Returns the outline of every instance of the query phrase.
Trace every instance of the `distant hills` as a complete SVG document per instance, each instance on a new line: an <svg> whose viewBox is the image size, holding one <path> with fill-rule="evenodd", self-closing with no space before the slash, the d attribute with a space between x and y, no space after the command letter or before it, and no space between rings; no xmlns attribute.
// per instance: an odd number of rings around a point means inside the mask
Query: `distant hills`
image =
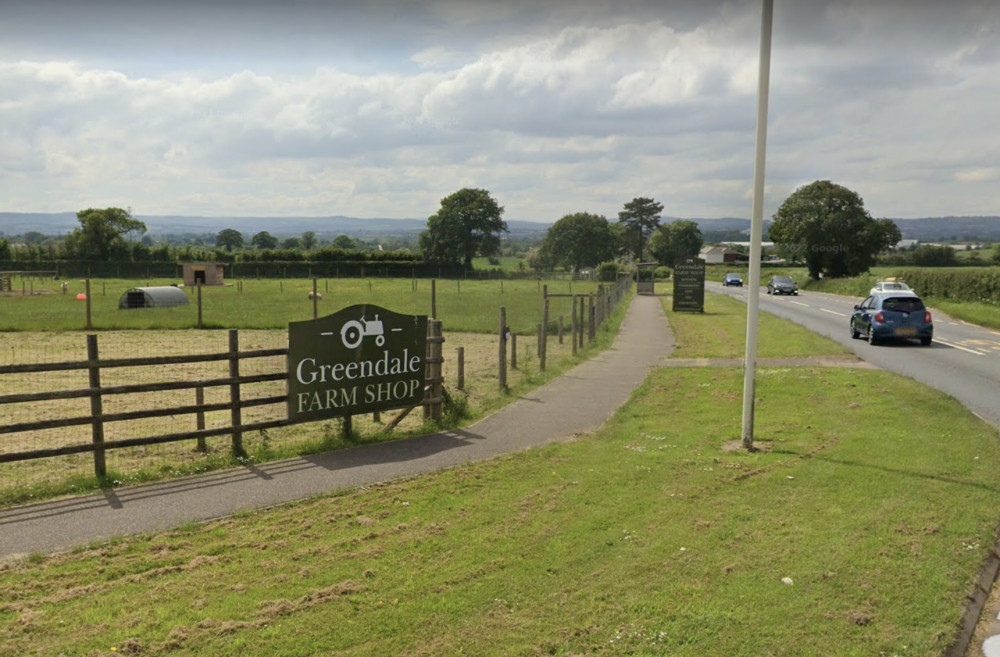
<svg viewBox="0 0 1000 657"><path fill-rule="evenodd" d="M418 234L426 228L426 219L358 218L343 216L315 217L214 217L159 215L136 215L135 217L145 223L151 237L155 238L170 235L201 234L216 234L223 229L232 228L248 235L266 231L277 237L299 236L306 231L312 231L322 238L331 238L341 235L357 238L402 236ZM32 231L50 235L61 235L79 227L75 212L51 213L24 213L0 212L0 235L20 235ZM507 221L511 235L544 235L550 225L523 221Z"/></svg>
<svg viewBox="0 0 1000 657"><path fill-rule="evenodd" d="M337 215L326 217L214 217L158 215L138 216L147 226L150 236L154 238L172 235L193 235L214 234L226 228L233 228L249 236L265 230L277 237L299 236L306 231L312 231L322 238L331 238L341 235L357 238L366 238L416 235L426 228L426 219L360 218ZM934 217L911 219L894 219L905 238L926 241L1000 241L1000 216L982 216L978 217ZM0 235L21 235L27 232L37 232L49 235L64 235L79 226L74 212L52 213L28 213L0 212ZM750 219L728 218L693 218L703 232L745 231L749 235ZM512 220L507 220L511 237L540 239L552 224ZM677 218L665 216L662 221L667 223Z"/></svg>

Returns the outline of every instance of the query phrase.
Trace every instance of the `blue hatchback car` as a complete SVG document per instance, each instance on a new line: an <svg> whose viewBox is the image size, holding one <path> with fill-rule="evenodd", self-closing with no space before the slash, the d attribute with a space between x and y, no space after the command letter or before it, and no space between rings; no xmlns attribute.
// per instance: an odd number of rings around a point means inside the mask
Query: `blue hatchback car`
<svg viewBox="0 0 1000 657"><path fill-rule="evenodd" d="M863 336L873 345L883 341L917 339L924 346L930 345L933 337L933 325L931 313L927 310L923 302L916 294L903 292L889 293L876 293L868 297L860 305L855 305L850 320L850 335L855 339Z"/></svg>

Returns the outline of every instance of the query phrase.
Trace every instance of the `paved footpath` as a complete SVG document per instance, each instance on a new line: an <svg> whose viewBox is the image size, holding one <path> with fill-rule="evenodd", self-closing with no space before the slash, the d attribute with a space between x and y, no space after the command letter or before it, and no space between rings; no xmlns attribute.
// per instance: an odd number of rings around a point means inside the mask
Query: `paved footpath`
<svg viewBox="0 0 1000 657"><path fill-rule="evenodd" d="M21 555L59 552L114 537L171 529L184 523L210 520L253 509L264 508L341 489L357 487L423 473L569 438L595 430L621 406L653 367L660 365L673 349L673 337L657 296L635 296L612 347L468 428L218 472L153 484L110 490L95 494L0 510L0 561Z"/></svg>

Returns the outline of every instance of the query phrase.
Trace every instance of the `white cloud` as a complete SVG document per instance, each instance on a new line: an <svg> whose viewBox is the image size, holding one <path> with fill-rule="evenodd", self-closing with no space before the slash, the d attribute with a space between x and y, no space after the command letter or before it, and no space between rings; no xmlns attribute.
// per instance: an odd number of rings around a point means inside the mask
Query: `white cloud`
<svg viewBox="0 0 1000 657"><path fill-rule="evenodd" d="M507 218L551 221L579 209L613 216L632 196L655 196L672 216L748 216L752 168L760 7L755 1L585 4L423 2L341 6L291 2L284 13L263 14L259 24L246 13L223 38L221 16L207 11L182 41L143 31L148 47L124 55L86 38L77 52L43 32L11 27L26 15L15 10L0 35L0 193L7 210L66 211L93 205L126 205L154 214L337 214L425 217L447 193L466 185L489 188L507 209ZM984 1L909 4L811 0L776 6L769 124L767 213L798 185L827 178L858 190L874 215L998 214L995 113L1000 94L1000 9ZM19 42L36 56L17 57ZM161 13L162 21L180 20L177 14ZM129 39L128 24L115 30Z"/></svg>

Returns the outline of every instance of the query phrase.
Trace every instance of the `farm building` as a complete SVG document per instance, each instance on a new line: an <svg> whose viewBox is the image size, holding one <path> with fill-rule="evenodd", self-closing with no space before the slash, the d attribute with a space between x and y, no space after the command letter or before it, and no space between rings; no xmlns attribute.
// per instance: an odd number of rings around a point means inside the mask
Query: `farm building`
<svg viewBox="0 0 1000 657"><path fill-rule="evenodd" d="M138 287L127 290L122 296L119 303L119 309L130 309L160 307L168 307L189 304L188 298L182 289L172 286L156 286L154 287Z"/></svg>
<svg viewBox="0 0 1000 657"><path fill-rule="evenodd" d="M224 265L215 263L183 263L183 281L185 286L193 287L199 285L224 285Z"/></svg>
<svg viewBox="0 0 1000 657"><path fill-rule="evenodd" d="M738 260L738 253L723 246L706 246L700 250L699 258L704 259L707 264L731 263Z"/></svg>

